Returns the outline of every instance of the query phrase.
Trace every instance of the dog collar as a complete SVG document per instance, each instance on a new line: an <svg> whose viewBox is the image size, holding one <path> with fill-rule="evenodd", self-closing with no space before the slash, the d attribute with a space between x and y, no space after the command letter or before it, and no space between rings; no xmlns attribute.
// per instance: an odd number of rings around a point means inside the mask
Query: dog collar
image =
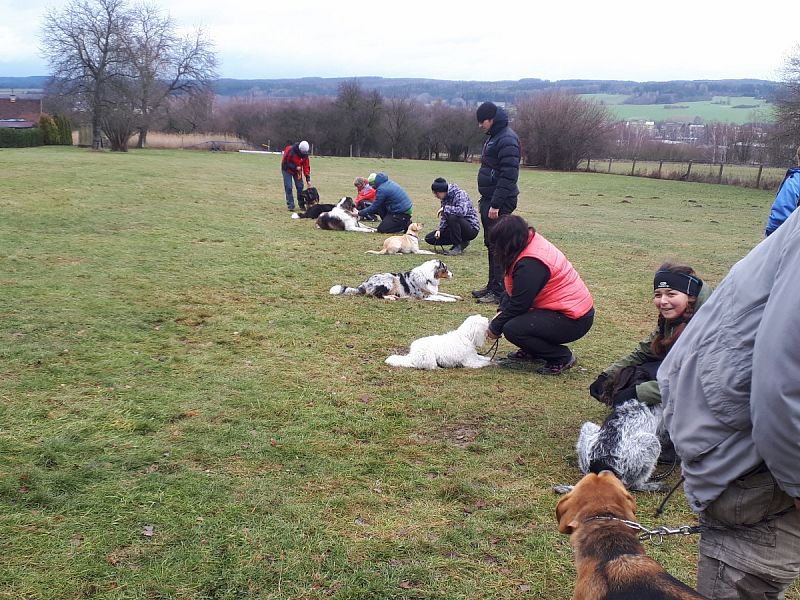
<svg viewBox="0 0 800 600"><path fill-rule="evenodd" d="M416 234L412 233L408 233L405 235L409 235L410 236L418 239L418 236Z"/></svg>

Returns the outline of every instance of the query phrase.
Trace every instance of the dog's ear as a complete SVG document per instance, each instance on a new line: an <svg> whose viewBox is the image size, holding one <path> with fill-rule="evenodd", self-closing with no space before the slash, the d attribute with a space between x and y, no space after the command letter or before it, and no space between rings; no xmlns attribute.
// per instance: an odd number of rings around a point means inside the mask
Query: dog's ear
<svg viewBox="0 0 800 600"><path fill-rule="evenodd" d="M571 492L561 498L556 507L556 516L558 523L559 532L563 534L572 534L574 529L578 527L579 523L575 517L573 493Z"/></svg>
<svg viewBox="0 0 800 600"><path fill-rule="evenodd" d="M626 489L625 494L625 504L629 514L628 513L627 518L631 520L635 520L635 516L637 509L637 504L635 499Z"/></svg>

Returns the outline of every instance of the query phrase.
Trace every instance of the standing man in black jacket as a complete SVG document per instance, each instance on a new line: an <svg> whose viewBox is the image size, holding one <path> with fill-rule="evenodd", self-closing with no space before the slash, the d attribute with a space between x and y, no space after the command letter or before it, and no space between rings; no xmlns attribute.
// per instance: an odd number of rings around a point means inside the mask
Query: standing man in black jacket
<svg viewBox="0 0 800 600"><path fill-rule="evenodd" d="M484 235L484 242L488 250L489 273L488 282L484 289L473 290L472 294L479 303L498 304L503 292L503 276L502 267L496 263L493 249L489 241L491 231L499 216L512 213L516 209L519 190L517 185L520 160L520 144L518 136L508 125L508 116L505 110L490 102L485 102L478 107L476 115L479 126L489 136L483 147L477 181L480 195L479 207Z"/></svg>

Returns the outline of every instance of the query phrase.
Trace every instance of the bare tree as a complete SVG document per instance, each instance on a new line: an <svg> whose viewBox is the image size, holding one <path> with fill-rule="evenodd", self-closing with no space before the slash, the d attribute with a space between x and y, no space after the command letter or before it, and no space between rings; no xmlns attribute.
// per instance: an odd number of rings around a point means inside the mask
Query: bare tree
<svg viewBox="0 0 800 600"><path fill-rule="evenodd" d="M440 149L446 150L449 160L454 161L466 160L471 150L480 143L483 134L476 124L473 110L466 108L457 108L448 106L442 103L436 103L432 109L432 114L434 138L436 142L434 153L438 160Z"/></svg>
<svg viewBox="0 0 800 600"><path fill-rule="evenodd" d="M58 81L62 92L75 96L91 115L93 138L92 147L98 150L101 146L101 129L103 114L106 107L108 87L111 80L121 74L124 56L120 52L122 36L127 27L128 17L123 0L72 0L62 11L50 9L46 12L42 29L42 53L48 62L54 79Z"/></svg>
<svg viewBox="0 0 800 600"><path fill-rule="evenodd" d="M527 163L560 170L574 170L582 159L605 154L605 146L610 143L611 124L612 120L607 108L598 102L583 99L577 95L559 90L553 90L538 94L522 102L518 106L515 128L520 136Z"/></svg>
<svg viewBox="0 0 800 600"><path fill-rule="evenodd" d="M800 141L800 45L797 45L787 59L782 68L781 81L782 85L773 100L775 108L776 126L770 144L779 157L784 154L787 161Z"/></svg>
<svg viewBox="0 0 800 600"><path fill-rule="evenodd" d="M378 123L383 103L383 99L378 91L365 91L356 80L340 84L335 104L337 109L339 122L343 127L344 143L352 147L355 155L360 156L363 151L368 151L373 139L375 128Z"/></svg>
<svg viewBox="0 0 800 600"><path fill-rule="evenodd" d="M129 25L122 38L123 53L131 84L126 87L132 95L131 100L137 111L139 136L137 146L143 149L146 145L146 138L155 114L164 109L167 98L177 95L196 94L209 89L211 83L216 77L216 59L211 41L206 38L202 30L198 29L181 39L177 34L175 22L155 5L144 4L133 7L130 14Z"/></svg>
<svg viewBox="0 0 800 600"><path fill-rule="evenodd" d="M416 103L406 98L391 98L385 103L384 112L384 130L386 134L390 156L399 158L412 156L415 145L416 131L418 124L415 114L421 113L421 107Z"/></svg>

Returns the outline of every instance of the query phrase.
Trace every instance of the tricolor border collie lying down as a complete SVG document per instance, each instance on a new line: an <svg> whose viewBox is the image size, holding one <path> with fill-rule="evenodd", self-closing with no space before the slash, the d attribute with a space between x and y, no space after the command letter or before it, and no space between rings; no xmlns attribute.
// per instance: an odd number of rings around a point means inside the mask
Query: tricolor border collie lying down
<svg viewBox="0 0 800 600"><path fill-rule="evenodd" d="M403 273L382 273L374 275L357 287L348 287L344 285L335 285L328 292L332 295L366 295L387 300L393 300L406 297L431 301L452 302L463 299L459 296L439 292L439 284L441 279L449 279L453 276L445 263L439 260L430 260L411 270Z"/></svg>
<svg viewBox="0 0 800 600"><path fill-rule="evenodd" d="M358 212L355 207L355 203L351 197L343 197L332 210L320 214L316 222L316 227L320 229L330 230L368 232L375 233L376 229L359 225Z"/></svg>

